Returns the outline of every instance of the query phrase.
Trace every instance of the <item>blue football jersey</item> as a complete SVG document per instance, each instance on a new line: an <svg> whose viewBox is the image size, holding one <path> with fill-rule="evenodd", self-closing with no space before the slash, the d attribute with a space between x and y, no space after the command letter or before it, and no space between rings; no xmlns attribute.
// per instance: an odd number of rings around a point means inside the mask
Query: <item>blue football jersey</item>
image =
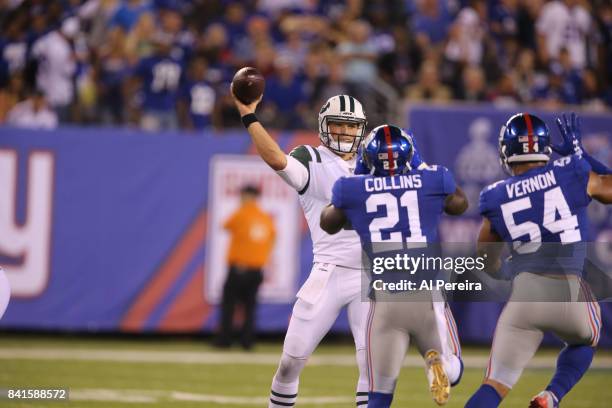
<svg viewBox="0 0 612 408"><path fill-rule="evenodd" d="M143 100L142 105L145 110L174 111L176 104L179 94L179 88L183 70L183 66L181 61L172 57L152 56L141 60L135 69L135 75L139 76L142 80Z"/></svg>
<svg viewBox="0 0 612 408"><path fill-rule="evenodd" d="M380 242L383 250L394 248L400 250L412 242L438 242L438 223L444 208L444 202L447 196L455 191L456 185L452 173L442 166L431 166L426 169L412 171L406 174L386 177L363 176L343 177L335 182L332 192L332 205L343 210L361 239L362 247L369 256L380 251L376 249Z"/></svg>
<svg viewBox="0 0 612 408"><path fill-rule="evenodd" d="M211 119L215 104L216 96L215 91L210 84L205 81L200 81L186 80L181 87L180 98L187 103L189 110L189 114L195 129L203 129L211 125Z"/></svg>
<svg viewBox="0 0 612 408"><path fill-rule="evenodd" d="M588 230L587 207L591 199L587 193L590 165L579 156L572 155L550 162L545 166L532 169L520 175L511 177L488 186L480 194L479 212L490 221L492 229L506 242L512 243L511 272L518 273L525 271L537 273L564 273L581 274L584 262L584 246L579 244L587 240Z"/></svg>

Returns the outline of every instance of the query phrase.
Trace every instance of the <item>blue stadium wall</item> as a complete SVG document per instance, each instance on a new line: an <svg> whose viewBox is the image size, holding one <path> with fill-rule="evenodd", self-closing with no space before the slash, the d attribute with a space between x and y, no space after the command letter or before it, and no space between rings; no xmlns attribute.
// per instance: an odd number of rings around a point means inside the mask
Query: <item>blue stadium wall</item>
<svg viewBox="0 0 612 408"><path fill-rule="evenodd" d="M0 184L0 194L16 196L14 221L17 228L26 222L29 185L29 160L34 154L42 152L53 158L53 181L48 266L49 274L41 290L30 296L12 299L0 327L6 329L77 331L165 332L212 332L217 326L218 310L204 301L205 263L209 161L214 154L254 154L253 146L244 131L202 134L186 133L152 134L134 130L95 128L63 128L53 131L40 131L0 128L0 153L11 153L16 159L16 192ZM425 160L450 167L473 201L481 187L501 177L496 145L499 128L511 112L479 107L440 107L414 106L407 113L407 122L416 135ZM489 343L502 305L489 303L456 303L453 308L463 342ZM586 143L609 163L612 143L612 115L583 115ZM292 304L263 304L257 311L257 326L263 332L281 332L286 329ZM457 242L475 236L479 223L477 211L473 206L466 217L444 219L441 230L445 239ZM596 219L590 239L608 242L612 231L612 209L603 208ZM317 135L301 132L281 132L274 135L285 150L304 143L317 143ZM307 228L302 228L299 286L306 278L311 266L311 243ZM612 305L601 303L604 329L600 344L612 348L612 336L607 329L612 323ZM7 269L24 261L25 254L18 256L4 252L0 235L0 264ZM344 313L333 326L336 332L349 332ZM553 127L553 114L541 113L542 117Z"/></svg>

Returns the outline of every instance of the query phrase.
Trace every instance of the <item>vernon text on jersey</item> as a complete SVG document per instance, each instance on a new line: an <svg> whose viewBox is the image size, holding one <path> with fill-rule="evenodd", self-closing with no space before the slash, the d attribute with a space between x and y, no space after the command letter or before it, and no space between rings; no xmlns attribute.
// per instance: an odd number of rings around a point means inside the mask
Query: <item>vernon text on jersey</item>
<svg viewBox="0 0 612 408"><path fill-rule="evenodd" d="M550 170L543 174L539 174L535 176L510 184L506 185L506 190L509 198L520 197L535 191L542 190L557 184L554 173Z"/></svg>

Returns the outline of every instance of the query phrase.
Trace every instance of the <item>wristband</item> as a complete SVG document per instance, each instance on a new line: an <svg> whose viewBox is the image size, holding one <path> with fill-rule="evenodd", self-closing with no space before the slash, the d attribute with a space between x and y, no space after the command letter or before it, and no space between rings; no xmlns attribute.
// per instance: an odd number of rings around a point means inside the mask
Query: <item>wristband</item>
<svg viewBox="0 0 612 408"><path fill-rule="evenodd" d="M241 117L241 120L245 128L248 128L252 123L257 122L259 121L254 113L250 113Z"/></svg>
<svg viewBox="0 0 612 408"><path fill-rule="evenodd" d="M612 174L612 171L607 166L600 162L590 155L583 149L583 153L582 156L590 165L593 172L600 175L607 175Z"/></svg>

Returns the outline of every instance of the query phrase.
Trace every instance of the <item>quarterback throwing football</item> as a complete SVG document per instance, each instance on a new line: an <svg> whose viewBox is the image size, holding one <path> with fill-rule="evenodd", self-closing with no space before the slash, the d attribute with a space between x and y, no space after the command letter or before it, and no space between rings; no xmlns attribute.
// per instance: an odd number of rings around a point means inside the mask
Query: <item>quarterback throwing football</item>
<svg viewBox="0 0 612 408"><path fill-rule="evenodd" d="M343 307L347 308L350 327L355 341L359 378L356 389L356 404L363 407L368 402L368 387L365 346L365 326L369 304L361 301L361 249L358 235L354 231L344 230L332 237L319 227L319 217L323 208L331 201L332 186L338 178L354 174L356 152L365 134L366 119L362 104L350 95L338 95L329 99L320 110L318 123L321 145L316 147L303 145L297 147L286 155L258 121L254 112L261 98L246 106L234 97L236 106L261 158L291 186L297 191L308 223L313 243L314 263L309 277L298 293L284 342L279 366L272 382L269 407L289 407L295 404L298 392L299 376L307 360L323 337L330 329Z"/></svg>

